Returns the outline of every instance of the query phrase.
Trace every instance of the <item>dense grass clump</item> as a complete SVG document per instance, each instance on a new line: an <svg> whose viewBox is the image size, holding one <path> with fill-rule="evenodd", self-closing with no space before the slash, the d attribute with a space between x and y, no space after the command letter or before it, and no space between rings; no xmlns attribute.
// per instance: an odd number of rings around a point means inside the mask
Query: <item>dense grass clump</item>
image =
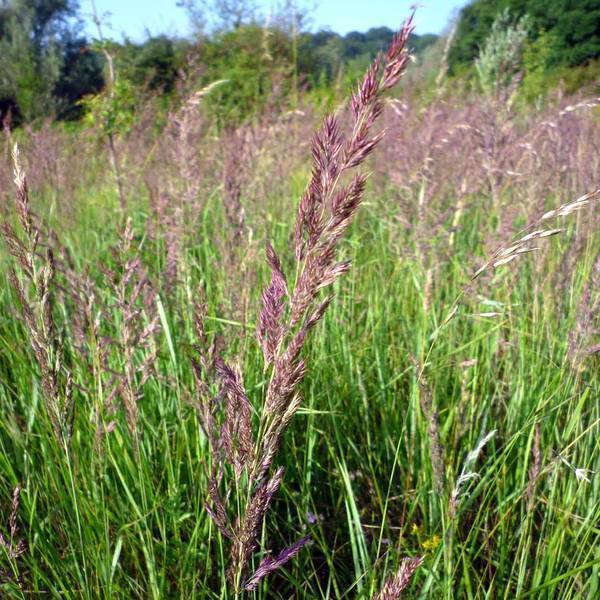
<svg viewBox="0 0 600 600"><path fill-rule="evenodd" d="M194 91L159 131L143 119L126 137L114 138L123 178L117 192L109 160L92 132L66 133L54 127L5 134L2 205L5 241L0 296L0 497L0 583L3 597L130 598L224 598L242 594L263 598L398 598L401 591L414 598L593 598L599 595L598 324L600 278L598 116L594 100L559 98L541 111L517 113L509 100L441 97L423 107L404 89L402 102L382 95L396 84L406 65L409 23L361 82L346 113L327 118L321 127L308 107L219 132L208 121L201 102L207 90ZM354 171L366 162L371 176Z"/></svg>

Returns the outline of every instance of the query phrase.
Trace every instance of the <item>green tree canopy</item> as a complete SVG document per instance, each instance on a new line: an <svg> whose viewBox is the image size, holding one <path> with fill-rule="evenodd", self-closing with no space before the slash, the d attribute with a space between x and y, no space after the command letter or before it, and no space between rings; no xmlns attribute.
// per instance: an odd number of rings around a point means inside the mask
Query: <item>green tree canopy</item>
<svg viewBox="0 0 600 600"><path fill-rule="evenodd" d="M516 23L524 14L530 17L530 37L535 42L542 34L552 41L547 57L547 67L572 66L582 64L591 59L600 57L600 3L595 0L476 0L461 9L455 40L449 58L451 67L455 70L461 66L471 64L482 48L496 18L503 10L508 9Z"/></svg>
<svg viewBox="0 0 600 600"><path fill-rule="evenodd" d="M99 88L102 84L101 67L98 57L89 52L85 39L79 35L79 23L77 17L78 3L72 0L4 0L0 5L0 117L10 110L15 117L30 120L47 116L54 116L68 113L74 102L84 94Z"/></svg>

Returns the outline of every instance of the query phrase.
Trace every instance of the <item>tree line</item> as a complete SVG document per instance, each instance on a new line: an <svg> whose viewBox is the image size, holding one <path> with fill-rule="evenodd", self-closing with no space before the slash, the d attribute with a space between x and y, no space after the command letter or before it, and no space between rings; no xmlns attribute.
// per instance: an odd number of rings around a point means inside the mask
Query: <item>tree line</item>
<svg viewBox="0 0 600 600"><path fill-rule="evenodd" d="M16 123L50 117L66 120L79 119L86 110L86 100L102 92L107 86L106 55L112 56L119 76L129 90L139 94L149 92L169 98L183 77L205 86L216 80L227 80L230 84L219 87L212 101L221 118L241 118L270 102L288 100L300 91L327 93L338 84L344 85L351 81L392 38L394 32L388 27L372 28L365 32L354 31L342 36L330 30L308 31L306 14L290 1L284 2L271 18L260 14L251 0L181 0L180 5L188 11L195 34L186 39L163 35L149 36L144 42L93 40L84 32L82 6L75 0L0 0L0 117L10 116ZM539 78L553 69L577 66L596 60L600 55L600 4L595 0L476 0L461 10L449 56L450 74L459 75L472 68L500 13L509 14L515 23L527 15L528 36L524 52ZM410 45L417 54L435 44L438 35L412 35Z"/></svg>

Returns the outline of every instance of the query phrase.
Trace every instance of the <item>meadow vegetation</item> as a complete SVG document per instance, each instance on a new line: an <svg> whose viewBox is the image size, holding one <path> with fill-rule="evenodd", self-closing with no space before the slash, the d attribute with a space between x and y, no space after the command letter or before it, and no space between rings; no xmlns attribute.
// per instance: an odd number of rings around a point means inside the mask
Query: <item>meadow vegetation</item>
<svg viewBox="0 0 600 600"><path fill-rule="evenodd" d="M351 63L364 71L351 88L341 78L302 88L292 37L271 38L266 28L234 26L210 41L210 77L197 74L194 60L165 87L139 87L112 44L100 39L97 51L114 70L101 90L78 105L87 117L78 123L5 118L0 161L0 211L2 223L0 326L0 591L7 598L413 598L594 598L600 595L599 435L600 221L600 100L591 86L568 94L564 86L526 86L529 37L503 51L504 40L518 38L528 21L501 11L467 76L452 74L452 43L442 39L410 61L412 27L410 18L375 60ZM252 91L228 87L244 69L257 74ZM239 49L257 46L272 53L269 64ZM220 50L237 47L235 70Z"/></svg>

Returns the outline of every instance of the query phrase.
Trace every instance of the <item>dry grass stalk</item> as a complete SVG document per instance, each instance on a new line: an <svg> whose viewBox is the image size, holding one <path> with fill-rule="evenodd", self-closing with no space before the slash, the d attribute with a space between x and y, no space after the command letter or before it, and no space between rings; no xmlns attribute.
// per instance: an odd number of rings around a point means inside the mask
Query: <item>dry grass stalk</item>
<svg viewBox="0 0 600 600"><path fill-rule="evenodd" d="M351 99L350 135L345 137L335 116L328 116L313 139L313 169L311 179L298 207L295 232L296 280L289 286L279 257L271 245L267 245L267 260L271 270L271 281L263 293L257 336L270 375L259 417L258 431L254 434L249 401L243 387L240 373L218 358L211 359L210 352L202 353L195 366L200 379L199 394L209 394L209 387L203 377L208 367L213 373L220 390L216 398L208 395L199 400L201 417L214 453L213 462L225 461L231 468L233 480L227 489L242 488L241 503L235 519L228 517L226 500L218 493L219 481L227 474L221 469L212 475L210 514L222 534L231 539L229 578L237 594L242 588L253 589L264 576L294 556L306 542L299 542L261 565L253 575L247 576L250 560L257 546L259 531L266 513L283 477L283 468L269 474L283 434L301 404L298 388L307 368L301 354L310 331L323 317L332 297L319 298L321 290L330 286L350 268L350 263L336 260L338 244L351 222L362 200L367 177L358 171L346 185L342 180L364 162L385 135L373 130L384 109L383 94L397 84L407 65L409 55L406 44L413 27L411 17L394 39L387 53L374 61ZM217 435L214 408L222 403L223 423Z"/></svg>
<svg viewBox="0 0 600 600"><path fill-rule="evenodd" d="M437 95L440 96L444 93L446 80L447 80L448 68L448 58L457 30L457 26L455 23L447 36L444 46L440 63L440 68L435 80L436 90Z"/></svg>
<svg viewBox="0 0 600 600"><path fill-rule="evenodd" d="M13 492L11 510L8 522L8 540L1 531L0 534L0 545L4 550L10 561L14 560L26 552L28 548L27 542L23 539L19 537L19 527L17 521L20 503L21 486L17 485Z"/></svg>
<svg viewBox="0 0 600 600"><path fill-rule="evenodd" d="M185 206L190 206L199 201L201 184L201 176L198 163L198 152L197 143L200 129L203 124L198 114L198 106L203 96L208 92L208 87L191 95L183 104L177 113L171 114L168 127L175 133L176 141L173 153L173 158L180 174L179 180L184 185L181 196L182 201Z"/></svg>
<svg viewBox="0 0 600 600"><path fill-rule="evenodd" d="M166 251L166 256L160 279L162 283L162 289L167 295L172 291L180 280L180 268L183 242L184 242L185 231L183 226L182 207L176 203L171 195L158 189L151 181L146 181L149 197L149 202L153 218L148 220L148 235L158 244L163 243Z"/></svg>
<svg viewBox="0 0 600 600"><path fill-rule="evenodd" d="M177 109L169 113L166 127L151 149L150 155L160 146L162 154L146 173L144 179L149 192L150 204L154 218L149 222L151 238L163 240L167 254L161 279L164 283L163 288L168 294L183 275L180 271L185 262L181 260L186 237L192 232L197 235L197 221L203 215L208 193L204 193L209 185L218 185L214 179L215 166L208 158L216 155L216 149L210 146L209 132L210 126L201 109L202 100L216 88L227 81L219 79L201 89L187 94ZM174 170L164 170L165 166L174 167Z"/></svg>
<svg viewBox="0 0 600 600"><path fill-rule="evenodd" d="M225 154L223 161L222 183L223 187L223 203L232 234L232 239L227 241L234 247L239 247L245 226L245 212L241 201L243 185L247 176L247 165L246 155L248 151L245 132L243 129L224 134L222 142Z"/></svg>
<svg viewBox="0 0 600 600"><path fill-rule="evenodd" d="M30 203L26 176L21 166L18 146L14 144L12 152L16 193L16 210L20 226L22 237L7 223L2 224L2 232L9 251L19 265L22 278L11 268L9 272L9 279L17 295L30 343L39 368L43 394L46 401L46 408L57 442L67 444L71 438L75 406L72 391L72 376L63 363L63 347L61 335L55 322L53 296L56 270L52 250L48 248L42 259L39 255L38 249L40 238L39 228L35 225Z"/></svg>
<svg viewBox="0 0 600 600"><path fill-rule="evenodd" d="M445 488L445 468L444 449L440 440L440 431L438 414L433 404L433 398L431 390L424 376L421 376L418 380L420 405L428 424L427 431L429 439L429 448L431 464L434 478L434 486L437 493L442 494Z"/></svg>
<svg viewBox="0 0 600 600"><path fill-rule="evenodd" d="M159 318L155 305L156 293L143 267L139 253L134 246L134 232L130 218L120 234L119 246L112 249L115 266L112 270L105 266L101 267L113 296L116 309L121 321L115 324L118 331L116 339L105 339L103 345L107 350L102 354L104 372L112 374L104 407L109 414L115 410L114 401L117 396L121 398L128 428L132 436L137 439L139 419L138 403L141 397L141 389L153 374L158 350L155 340L155 336L160 327ZM115 368L111 368L109 346L116 348L120 364Z"/></svg>
<svg viewBox="0 0 600 600"><path fill-rule="evenodd" d="M569 334L567 355L574 369L580 371L584 369L584 363L585 359L600 352L600 344L593 344L594 337L600 332L598 318L600 303L600 297L597 292L600 288L600 252L594 262L590 279L586 283L578 306L575 325Z"/></svg>
<svg viewBox="0 0 600 600"><path fill-rule="evenodd" d="M538 240L556 235L562 232L562 228L545 228L544 224L548 219L567 216L579 211L600 199L600 189L597 189L544 214L536 221L520 233L525 234L509 245L504 245L497 249L486 263L476 271L472 278L473 280L489 269L495 269L511 262L524 254L539 250L531 244Z"/></svg>

